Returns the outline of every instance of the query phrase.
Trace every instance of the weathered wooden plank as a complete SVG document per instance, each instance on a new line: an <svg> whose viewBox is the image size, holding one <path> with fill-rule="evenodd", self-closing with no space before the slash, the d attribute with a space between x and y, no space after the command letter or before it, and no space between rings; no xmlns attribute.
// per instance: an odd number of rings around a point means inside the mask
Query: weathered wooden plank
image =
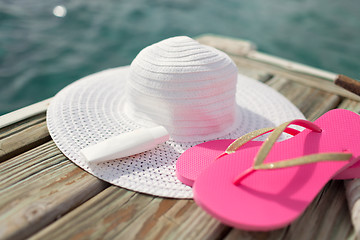
<svg viewBox="0 0 360 240"><path fill-rule="evenodd" d="M52 140L40 146L35 150L26 152L22 154L15 158L10 159L7 161L0 163L0 193L6 188L10 187L19 183L26 184L26 180L31 177L35 174L62 162L69 163L66 159L58 149Z"/></svg>
<svg viewBox="0 0 360 240"><path fill-rule="evenodd" d="M246 41L212 35L208 35L204 36L200 36L197 40L202 43L215 47L231 55L232 58L239 67L239 71L244 73L244 74L256 78L256 72L264 73L265 72L272 75L276 75L302 83L314 88L318 89L354 100L360 101L360 97L335 85L333 82L338 75L334 73L318 69L312 67L276 57L256 51L254 45Z"/></svg>
<svg viewBox="0 0 360 240"><path fill-rule="evenodd" d="M202 44L208 45L214 47L223 51L229 54L234 55L241 56L246 55L250 52L256 49L256 48L255 44L249 41L231 38L226 38L214 35L212 35L206 34L208 35L203 35L196 38L196 40Z"/></svg>
<svg viewBox="0 0 360 240"><path fill-rule="evenodd" d="M341 99L339 96L316 89L311 88L305 85L284 78L282 77L276 76L267 82L267 84L275 89L282 94L291 101L294 105L298 107L300 111L304 114L307 119L313 121L326 112L335 107L340 103Z"/></svg>
<svg viewBox="0 0 360 240"><path fill-rule="evenodd" d="M358 239L360 239L360 179L353 179L355 180L351 180L345 181L345 190L347 198L348 205L350 213L352 224L354 228L354 236ZM339 106L339 108L348 109L348 110L356 112L356 113L360 113L360 102L350 100L346 99Z"/></svg>
<svg viewBox="0 0 360 240"><path fill-rule="evenodd" d="M2 135L0 141L0 162L15 156L50 140L51 139L46 125L45 116L43 115L39 115L28 121L24 125L20 125L16 124L2 131Z"/></svg>
<svg viewBox="0 0 360 240"><path fill-rule="evenodd" d="M26 119L19 121L7 126L0 128L0 139L6 138L7 137L11 135L19 132L29 127L42 122L46 121L46 113L44 112L41 113Z"/></svg>
<svg viewBox="0 0 360 240"><path fill-rule="evenodd" d="M68 160L61 154L55 154L52 144L45 144L7 161L2 163L14 176L7 175L9 178L2 178L0 182L1 189L0 208L0 235L2 239L22 238L26 238L76 207L109 186L110 185L83 171Z"/></svg>
<svg viewBox="0 0 360 240"><path fill-rule="evenodd" d="M352 224L354 228L354 235L358 238L356 239L360 239L360 179L355 179L353 180L349 180L345 181L345 185L347 200L349 208Z"/></svg>
<svg viewBox="0 0 360 240"><path fill-rule="evenodd" d="M82 238L95 238L112 239L114 238L123 239L216 239L228 232L229 228L221 224L203 211L191 200L181 200L158 198L153 198L147 195L125 191L126 195L126 202L123 197L117 195L122 194L123 189L114 187L110 187L67 215L52 224L32 237L35 239L47 239L58 236L61 233L66 232L66 234L61 234L61 239L71 239L82 234ZM104 212L104 206L107 206L108 210ZM95 219L100 219L100 221L95 221ZM128 195L132 193L131 198ZM116 196L112 198L108 196Z"/></svg>
<svg viewBox="0 0 360 240"><path fill-rule="evenodd" d="M154 197L147 195L137 193L113 186L111 186L79 207L44 229L33 236L31 239L50 239L54 238L61 239L112 239L118 231L127 226L147 209L156 209L152 207L160 200L154 200Z"/></svg>
<svg viewBox="0 0 360 240"><path fill-rule="evenodd" d="M162 232L161 239L196 239L194 238L203 239L220 239L224 236L227 235L231 228L222 224L218 221L213 218L201 209L195 204L193 200L183 200L176 203L168 212L164 214L164 218L160 219L159 226L164 221L169 221L173 224L167 230ZM188 213L192 213L191 215Z"/></svg>
<svg viewBox="0 0 360 240"><path fill-rule="evenodd" d="M244 69L249 69L246 71L252 71L257 69L261 69L261 72L266 72L275 76L275 75L294 81L301 83L310 87L331 93L337 95L348 98L353 100L360 101L360 97L335 85L332 81L330 81L318 77L296 72L290 71L285 71L279 67L260 62L253 61L243 57L233 56L231 57L238 66L243 66Z"/></svg>
<svg viewBox="0 0 360 240"><path fill-rule="evenodd" d="M106 202L108 195L117 194L118 188L110 188L95 197L70 213L38 233L34 238L50 238L61 232L67 232L64 238L70 238L74 236L79 236L81 232L94 234L105 238L120 237L133 239L145 237L152 239L185 238L219 238L224 236L229 232L230 228L222 224L198 208L192 200L176 200L156 198L150 201L144 200L147 203L142 203L138 202L137 204L146 204L146 209L138 208L133 212L133 216L124 222L121 222L123 218L122 212L127 212L128 207L122 203L123 199L115 199L111 204L119 207L112 210L112 212L118 212L114 216L112 222L98 222L99 216L92 213L92 211L104 213L99 219L107 218L107 211L102 211L96 206L100 202ZM294 101L307 114L315 108L321 107L325 112L327 108L333 107L333 105L321 105L320 102L333 98L333 95L310 89L295 82L280 78L276 78L269 81L268 84L281 92L287 97ZM303 103L302 99L309 99L309 97L315 95L319 105L313 104L309 107ZM298 87L301 87L300 92L305 95L300 99L298 98L292 99L294 92ZM273 233L273 236L280 236L285 234L286 228ZM113 229L108 229L108 224L114 224L117 223L117 227ZM229 236L238 236L232 230ZM253 235L252 239L256 239L260 233ZM139 200L143 194L137 194ZM129 205L134 199L129 199ZM107 229L106 234L102 229ZM87 209L92 209L89 213Z"/></svg>
<svg viewBox="0 0 360 240"><path fill-rule="evenodd" d="M347 209L346 199L343 185L343 181L332 181L326 185L322 191L307 209L302 216L293 223L289 228L285 237L285 239L346 239L351 238L353 229L352 228L348 210Z"/></svg>
<svg viewBox="0 0 360 240"><path fill-rule="evenodd" d="M185 200L155 199L158 201L157 205L147 209L144 213L117 235L121 239L190 239L220 239L229 232L230 228L222 224L207 214L196 205L193 200ZM164 205L167 207L160 208Z"/></svg>
<svg viewBox="0 0 360 240"><path fill-rule="evenodd" d="M355 101L347 99L345 99L345 100L340 103L342 104L339 104L338 108L347 109L354 112L359 113L360 113L360 103L359 101Z"/></svg>
<svg viewBox="0 0 360 240"><path fill-rule="evenodd" d="M262 82L265 82L273 78L273 74L270 73L266 71L263 71L254 69L250 69L246 67L239 65L237 65L239 72L239 73L247 76L254 79L258 80Z"/></svg>
<svg viewBox="0 0 360 240"><path fill-rule="evenodd" d="M349 226L349 218L343 208L343 200L337 194L343 190L331 184L318 197L300 219L290 227L266 233L232 230L208 215L195 205L192 200L177 200L157 198L129 191L113 186L106 188L108 185L93 177L78 168L57 151L52 141L40 146L35 152L29 151L6 161L0 164L0 191L3 198L0 202L0 238L27 237L38 231L32 238L36 239L53 238L74 239L103 238L107 239L122 238L179 239L221 238L225 236L229 239L241 238L254 239L307 239L304 237L324 239L339 239L353 236ZM323 87L307 87L308 82L299 80L303 75L296 73L277 74L283 70L275 67L264 67L260 70L261 65L237 56L236 60L240 72L265 82L279 91L298 106L308 119L313 120L328 110L337 106L341 98L325 91L317 90ZM8 132L0 131L0 140L28 130L31 124L27 127L11 125ZM318 85L320 81L315 77L306 77L310 79ZM307 229L314 232L310 234L301 233ZM316 228L320 221L320 227Z"/></svg>
<svg viewBox="0 0 360 240"><path fill-rule="evenodd" d="M306 65L264 53L256 51L256 46L251 42L244 40L227 37L220 36L207 34L208 35L199 36L197 39L200 43L212 46L226 52L231 55L236 56L242 56L249 60L266 63L275 66L280 67L284 71L289 71L297 73L301 73L306 74L310 76L314 76L332 81L334 81L337 76L335 73L316 68Z"/></svg>
<svg viewBox="0 0 360 240"><path fill-rule="evenodd" d="M291 61L283 58L256 51L250 51L246 56L247 59L259 62L267 63L267 64L281 68L283 71L287 71L297 73L305 74L310 76L314 76L331 81L333 81L337 78L338 74L328 71L321 69L315 68L308 65L303 64L296 62Z"/></svg>
<svg viewBox="0 0 360 240"><path fill-rule="evenodd" d="M171 221L162 221L163 224L159 224L159 220L177 201L173 199L169 199L155 198L141 214L123 229L117 229L117 231L112 233L113 236L117 236L121 239L144 239L145 237L149 239L153 239L157 235L157 239L160 239L162 232L169 228L171 225Z"/></svg>
<svg viewBox="0 0 360 240"><path fill-rule="evenodd" d="M4 128L5 127L21 121L21 120L28 119L34 116L45 112L50 103L51 99L51 98L25 107L15 111L9 113L2 116L0 116L0 128Z"/></svg>

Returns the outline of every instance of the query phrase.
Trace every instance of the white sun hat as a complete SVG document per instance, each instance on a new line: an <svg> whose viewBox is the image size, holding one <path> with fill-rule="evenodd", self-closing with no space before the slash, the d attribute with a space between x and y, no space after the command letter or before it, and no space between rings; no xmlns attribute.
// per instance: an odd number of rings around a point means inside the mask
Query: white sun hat
<svg viewBox="0 0 360 240"><path fill-rule="evenodd" d="M47 111L47 123L50 134L55 143L65 156L86 171L103 180L127 189L157 196L179 198L192 198L192 190L177 179L175 165L177 158L187 149L202 142L214 139L227 138L235 139L256 129L277 125L296 118L304 118L301 112L283 96L268 86L255 80L239 74L233 61L224 53L211 47L203 45L188 37L181 36L164 40L147 47L139 53L130 66L111 69L87 76L71 84L59 92L53 99ZM151 150L128 157L100 163L88 163L79 152L83 149L115 136L141 128L163 126L170 133L170 139Z"/></svg>

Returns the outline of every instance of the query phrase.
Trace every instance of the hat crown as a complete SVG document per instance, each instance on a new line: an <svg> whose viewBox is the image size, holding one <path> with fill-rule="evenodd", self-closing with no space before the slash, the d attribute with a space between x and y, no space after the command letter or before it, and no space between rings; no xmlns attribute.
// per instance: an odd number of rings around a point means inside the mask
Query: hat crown
<svg viewBox="0 0 360 240"><path fill-rule="evenodd" d="M189 141L206 140L224 135L232 129L235 119L237 68L231 59L224 53L211 47L203 45L188 37L181 36L167 39L144 48L133 61L131 65L126 87L125 114L134 121L144 126L163 125L168 131L172 139L179 141Z"/></svg>

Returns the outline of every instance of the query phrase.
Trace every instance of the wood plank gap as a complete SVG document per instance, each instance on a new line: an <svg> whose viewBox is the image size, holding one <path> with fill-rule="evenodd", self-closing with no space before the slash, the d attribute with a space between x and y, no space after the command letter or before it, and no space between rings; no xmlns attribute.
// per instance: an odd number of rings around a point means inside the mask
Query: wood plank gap
<svg viewBox="0 0 360 240"><path fill-rule="evenodd" d="M291 224L286 239L339 239L346 239L351 234L352 230L349 214L347 210L346 201L343 184L342 181L330 181L317 196L316 198L301 216Z"/></svg>
<svg viewBox="0 0 360 240"><path fill-rule="evenodd" d="M2 178L7 178L7 175L13 175L20 171L24 173L30 173L29 168L30 167L37 164L42 162L44 159L52 157L59 155L65 159L65 157L59 150L53 141L49 141L37 147L23 153L4 162L0 163L0 183Z"/></svg>
<svg viewBox="0 0 360 240"><path fill-rule="evenodd" d="M42 113L45 112L49 105L51 100L51 98L39 102L20 109L1 116L0 117L0 128L2 128L6 126L11 125L24 119L26 119L31 118L31 117Z"/></svg>
<svg viewBox="0 0 360 240"><path fill-rule="evenodd" d="M300 111L304 114L307 119L313 121L326 112L338 106L342 98L336 95L323 91L309 87L300 83L295 82L287 79L280 76L276 76L266 83L266 84L272 87L291 101L294 105L298 107Z"/></svg>
<svg viewBox="0 0 360 240"><path fill-rule="evenodd" d="M29 127L22 131L0 140L0 162L5 161L9 159L26 151L36 147L46 142L51 140L46 124L46 122L42 122Z"/></svg>
<svg viewBox="0 0 360 240"><path fill-rule="evenodd" d="M239 229L232 229L228 235L223 239L225 240L235 240L239 239L254 240L276 240L285 239L285 236L288 229L288 227L284 227L286 228L277 229L277 230L261 232L259 231L246 231Z"/></svg>
<svg viewBox="0 0 360 240"><path fill-rule="evenodd" d="M148 209L132 223L120 232L118 236L121 238L134 239L141 239L145 237L148 239L217 239L227 234L230 228L222 224L217 220L213 218L196 205L193 200L155 199L152 207Z"/></svg>
<svg viewBox="0 0 360 240"><path fill-rule="evenodd" d="M31 178L40 174L44 171L55 171L62 167L62 166L71 164L73 164L61 155L57 155L49 158L41 162L37 163L30 167L29 168L29 172L24 171L13 173L15 174L8 174L1 179L1 184L0 193L8 188L17 188L18 183L19 184L23 184L27 181L32 179Z"/></svg>
<svg viewBox="0 0 360 240"><path fill-rule="evenodd" d="M113 194L117 191L123 191L119 188L112 186L112 187L96 196L76 209L33 236L33 239L50 238L57 236L62 232L67 232L61 239L73 239L80 236L82 238L93 237L107 239L119 238L134 239L140 239L146 236L147 239L170 239L190 237L203 238L200 236L208 236L204 239L214 236L221 236L228 231L229 227L223 225L208 215L203 211L191 200L181 200L161 198L154 198L150 196L138 193L125 201L121 198L117 198L106 205L112 210L105 210L100 204L108 199L108 194ZM95 222L94 219L103 219L100 221ZM124 190L128 193L132 193L131 192ZM142 207L146 204L146 208Z"/></svg>
<svg viewBox="0 0 360 240"><path fill-rule="evenodd" d="M270 73L266 73L266 74L259 75L257 79L259 81L265 83L274 78L274 75Z"/></svg>
<svg viewBox="0 0 360 240"><path fill-rule="evenodd" d="M232 227L224 227L224 229L218 236L217 235L215 239L217 240L221 240L224 239L230 234L233 229Z"/></svg>
<svg viewBox="0 0 360 240"><path fill-rule="evenodd" d="M42 113L37 115L36 115L28 119L23 120L15 123L11 125L4 127L0 129L0 139L1 139L5 138L22 131L25 130L25 129L35 125L46 121L46 113Z"/></svg>
<svg viewBox="0 0 360 240"><path fill-rule="evenodd" d="M178 201L174 199L160 198L154 198L150 203L145 211L142 211L140 215L136 218L132 219L132 221L123 228L122 228L120 232L116 232L112 237L118 236L119 238L134 239L142 239L146 238L151 239L160 239L163 231L168 228L168 224L162 224L158 225L160 218L167 219L162 216ZM156 238L153 238L155 234Z"/></svg>
<svg viewBox="0 0 360 240"><path fill-rule="evenodd" d="M41 171L36 171L24 181L19 182L5 189L1 192L0 207L0 234L4 239L13 238L26 238L54 221L63 215L74 209L109 186L109 184L98 179L87 173L63 157L65 161L61 161L57 164L46 167Z"/></svg>

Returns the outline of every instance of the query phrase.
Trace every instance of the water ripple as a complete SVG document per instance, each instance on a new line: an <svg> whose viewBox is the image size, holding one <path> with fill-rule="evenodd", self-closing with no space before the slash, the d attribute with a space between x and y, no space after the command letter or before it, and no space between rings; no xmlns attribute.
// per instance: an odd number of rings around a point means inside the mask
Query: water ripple
<svg viewBox="0 0 360 240"><path fill-rule="evenodd" d="M360 16L358 12L360 2L356 0L336 1L319 0L275 1L201 0L187 1L161 0L147 1L143 0L123 1L112 0L96 1L79 0L75 1L63 0L49 1L29 0L0 1L0 98L0 114L5 113L52 96L68 84L86 75L108 68L129 64L139 51L146 46L162 39L177 35L187 35L193 37L206 33L211 33L247 39L257 44L260 50L272 54L360 79Z"/></svg>

